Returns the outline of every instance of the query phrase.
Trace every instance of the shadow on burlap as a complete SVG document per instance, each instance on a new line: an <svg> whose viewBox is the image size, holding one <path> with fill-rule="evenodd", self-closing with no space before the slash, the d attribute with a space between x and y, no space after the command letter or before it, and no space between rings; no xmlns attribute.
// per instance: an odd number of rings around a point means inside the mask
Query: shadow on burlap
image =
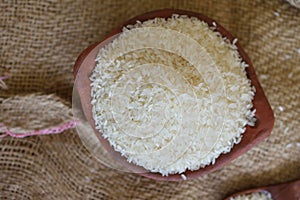
<svg viewBox="0 0 300 200"><path fill-rule="evenodd" d="M79 53L89 45L99 40L118 24L131 17L151 10L163 8L177 8L200 12L216 20L237 37L244 48L251 58L263 87L275 113L276 120L274 129L270 137L247 153L220 170L192 181L180 182L157 182L133 174L123 173L105 167L92 157L81 143L74 130L69 130L60 135L40 136L21 139L5 138L0 141L0 199L102 199L221 199L230 193L259 186L279 183L300 178L300 137L299 130L300 107L299 103L300 69L300 11L283 1L274 0L270 1L257 0L239 1L184 1L160 1L155 2L137 0L127 1L123 0L103 1L65 1L61 4L54 1L43 1L39 3L29 0L15 4L10 1L0 1L0 76L8 74L7 84L10 90L0 90L0 121L8 126L23 130L42 128L61 123L69 118L70 104L73 82L72 67Z"/></svg>

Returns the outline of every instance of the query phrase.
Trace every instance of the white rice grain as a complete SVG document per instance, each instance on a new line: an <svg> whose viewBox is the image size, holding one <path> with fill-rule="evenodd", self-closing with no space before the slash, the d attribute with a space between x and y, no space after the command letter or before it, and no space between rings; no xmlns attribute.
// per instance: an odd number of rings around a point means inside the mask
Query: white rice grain
<svg viewBox="0 0 300 200"><path fill-rule="evenodd" d="M181 174L181 178L184 180L187 180L187 177L183 174Z"/></svg>
<svg viewBox="0 0 300 200"><path fill-rule="evenodd" d="M234 46L238 41L238 39L236 38L235 37L232 43Z"/></svg>
<svg viewBox="0 0 300 200"><path fill-rule="evenodd" d="M278 108L280 112L283 112L284 111L284 107L283 106L279 106Z"/></svg>
<svg viewBox="0 0 300 200"><path fill-rule="evenodd" d="M277 17L281 16L280 15L280 13L278 12L274 12L274 15Z"/></svg>

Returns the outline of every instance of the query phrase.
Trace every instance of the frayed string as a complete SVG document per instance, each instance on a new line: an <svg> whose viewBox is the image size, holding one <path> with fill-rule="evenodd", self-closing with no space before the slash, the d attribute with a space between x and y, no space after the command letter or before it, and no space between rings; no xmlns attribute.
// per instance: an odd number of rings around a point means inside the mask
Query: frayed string
<svg viewBox="0 0 300 200"><path fill-rule="evenodd" d="M4 89L4 90L8 89L8 88L4 81L6 79L8 79L8 76L0 76L0 89Z"/></svg>
<svg viewBox="0 0 300 200"><path fill-rule="evenodd" d="M27 133L15 133L10 131L8 127L7 127L3 124L0 123L0 132L3 132L3 134L0 134L0 138L5 138L3 137L10 136L16 138L22 138L30 136L43 135L57 134L61 133L66 130L70 129L75 128L78 123L79 125L79 121L73 120L66 123L55 127L39 130L32 131ZM1 131L2 130L4 131Z"/></svg>

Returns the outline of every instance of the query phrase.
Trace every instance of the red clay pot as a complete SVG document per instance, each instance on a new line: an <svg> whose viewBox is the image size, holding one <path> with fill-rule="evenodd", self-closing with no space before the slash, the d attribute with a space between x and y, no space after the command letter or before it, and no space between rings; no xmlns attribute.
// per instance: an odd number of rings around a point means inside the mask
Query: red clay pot
<svg viewBox="0 0 300 200"><path fill-rule="evenodd" d="M168 18L175 14L186 15L196 17L206 22L210 26L215 21L201 14L193 12L173 9L164 9L146 13L133 18L125 22L116 28L101 41L90 46L81 53L74 66L74 76L76 79L76 83L75 87L77 87L84 113L87 119L94 130L102 145L127 167L135 171L141 170L140 168L128 163L119 153L115 151L103 137L101 133L95 129L94 121L92 116L91 95L91 90L89 76L95 66L95 59L100 47L101 48L108 42L109 38L121 32L123 27L130 24L135 24L137 20L142 22L157 17ZM269 136L274 125L274 119L273 112L265 95L262 88L259 83L252 64L249 58L240 45L238 41L236 45L241 58L250 66L246 68L247 75L250 80L252 85L256 87L256 93L253 102L253 106L256 110L257 124L253 127L246 126L246 130L240 143L235 145L229 153L221 155L216 161L214 165L210 165L195 171L186 171L185 174L188 179L192 179L219 169L241 155L245 153L253 147ZM179 174L170 175L166 177L161 176L159 173L145 172L139 174L152 179L161 180L178 181L183 179ZM216 31L220 32L224 36L228 38L232 43L234 37L219 24L216 23L217 25Z"/></svg>

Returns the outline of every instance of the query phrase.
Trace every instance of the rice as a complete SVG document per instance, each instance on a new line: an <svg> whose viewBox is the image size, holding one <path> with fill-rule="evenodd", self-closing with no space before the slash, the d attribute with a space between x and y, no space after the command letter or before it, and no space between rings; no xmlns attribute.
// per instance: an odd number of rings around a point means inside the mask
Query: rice
<svg viewBox="0 0 300 200"><path fill-rule="evenodd" d="M96 59L97 63L90 77L91 82L92 112L96 127L115 149L130 162L143 167L152 172L158 172L164 175L179 173L180 174L187 170L196 170L210 164L214 164L220 154L229 152L234 144L239 143L247 125L254 125L255 110L251 110L254 93L245 71L246 63L242 61L237 51L235 44L231 44L229 40L223 37L205 22L193 17L174 15L169 19L157 18L125 27L119 36L100 50Z"/></svg>
<svg viewBox="0 0 300 200"><path fill-rule="evenodd" d="M182 181L183 180L187 180L187 176L186 178L185 174L181 174Z"/></svg>
<svg viewBox="0 0 300 200"><path fill-rule="evenodd" d="M237 42L238 40L239 39L235 38L232 43L234 46Z"/></svg>
<svg viewBox="0 0 300 200"><path fill-rule="evenodd" d="M273 200L273 199L270 193L265 191L261 192L255 192L245 195L240 195L233 198L230 198L230 200Z"/></svg>

